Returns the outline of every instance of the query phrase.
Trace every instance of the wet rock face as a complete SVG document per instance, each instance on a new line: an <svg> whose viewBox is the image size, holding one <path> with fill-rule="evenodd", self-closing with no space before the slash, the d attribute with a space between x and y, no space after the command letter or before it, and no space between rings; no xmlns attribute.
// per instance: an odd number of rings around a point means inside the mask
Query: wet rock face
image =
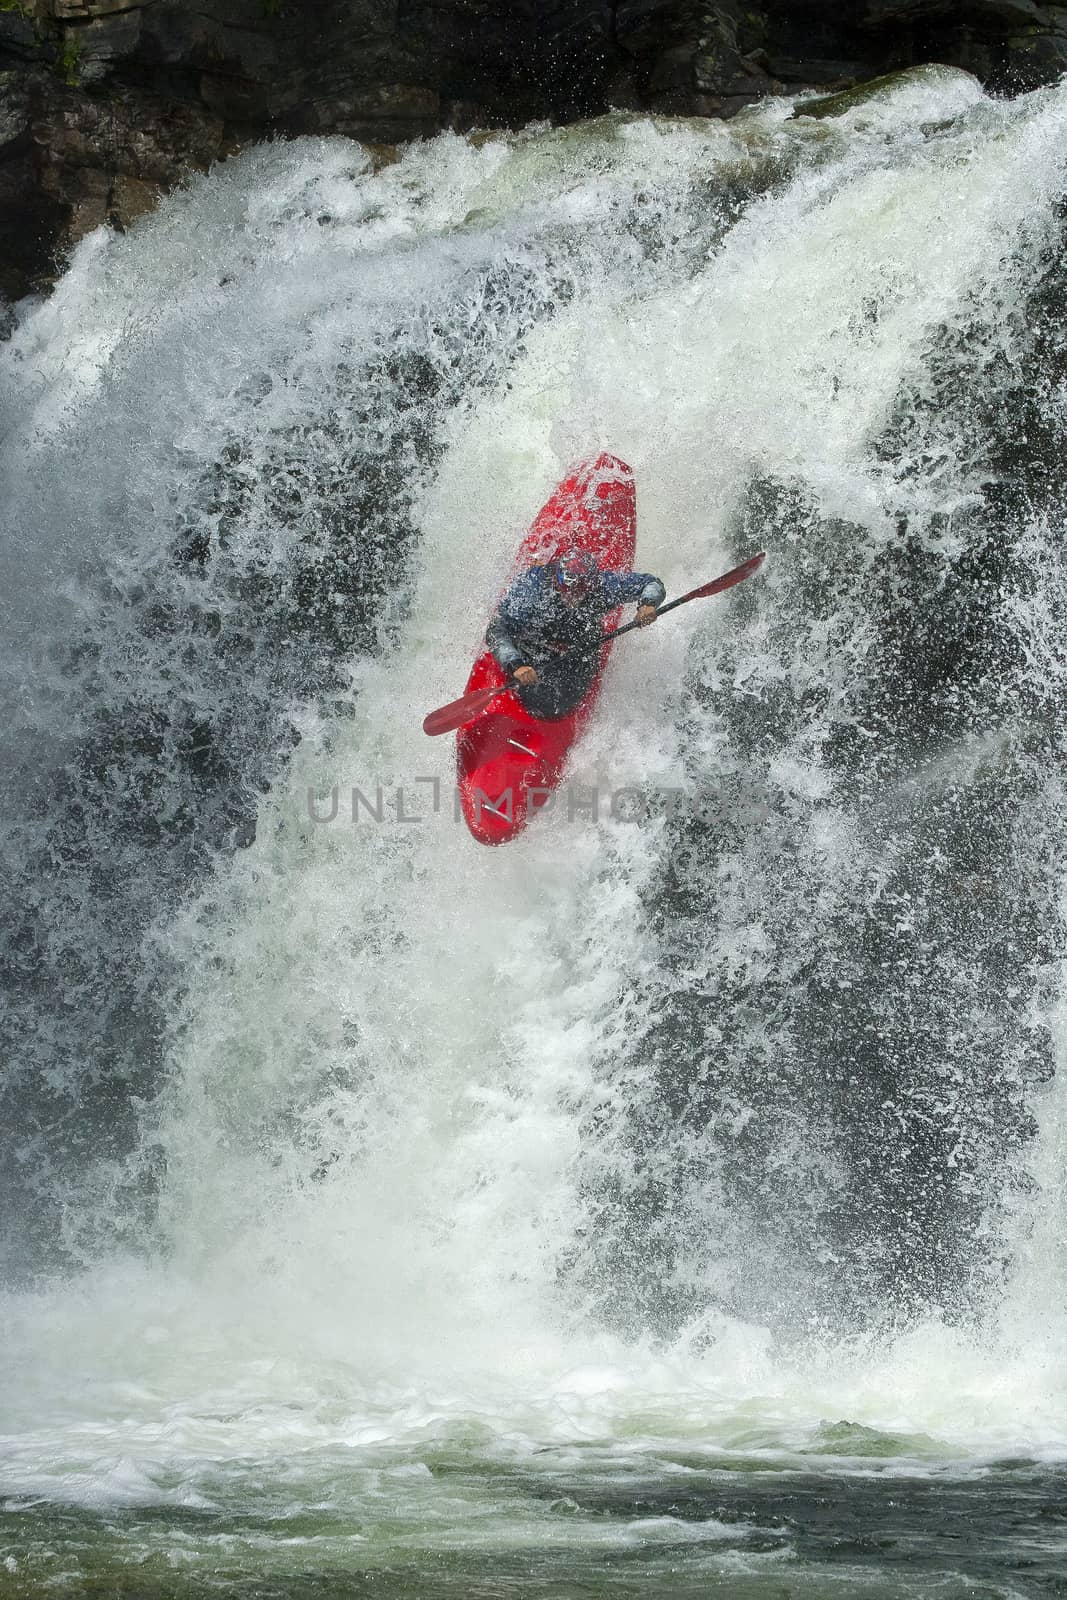
<svg viewBox="0 0 1067 1600"><path fill-rule="evenodd" d="M995 90L1020 90L1051 81L1067 68L1067 7L1028 0L584 0L196 0L0 0L0 292L11 298L50 278L73 242L103 221L124 227L188 170L204 169L243 142L274 133L340 133L386 145L452 128L517 126L535 118L571 119L615 108L728 117L764 95L845 88L867 77L933 59L969 69Z"/></svg>
<svg viewBox="0 0 1067 1600"><path fill-rule="evenodd" d="M122 229L154 205L159 195L189 169L204 169L234 146L222 120L203 107L155 94L133 93L116 86L105 95L93 95L43 69L26 72L8 71L0 76L0 293L15 297L49 277L63 251L104 221Z"/></svg>

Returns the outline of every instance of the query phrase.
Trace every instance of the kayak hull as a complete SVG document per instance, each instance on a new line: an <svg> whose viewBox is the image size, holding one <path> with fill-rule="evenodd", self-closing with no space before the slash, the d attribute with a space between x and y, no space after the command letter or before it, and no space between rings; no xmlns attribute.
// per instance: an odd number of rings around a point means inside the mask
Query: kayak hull
<svg viewBox="0 0 1067 1600"><path fill-rule="evenodd" d="M555 719L533 717L514 692L504 692L488 711L457 732L457 768L461 807L471 835L486 846L507 843L523 830L534 813L548 805L561 780L568 755L595 708L611 644L606 643L590 689L573 711ZM548 563L570 546L587 549L602 569L631 571L636 551L636 493L631 467L613 455L602 453L571 470L539 512L518 550L512 577L535 565ZM467 691L505 685L509 677L486 649L475 661L466 686ZM604 618L605 632L619 625L618 609Z"/></svg>

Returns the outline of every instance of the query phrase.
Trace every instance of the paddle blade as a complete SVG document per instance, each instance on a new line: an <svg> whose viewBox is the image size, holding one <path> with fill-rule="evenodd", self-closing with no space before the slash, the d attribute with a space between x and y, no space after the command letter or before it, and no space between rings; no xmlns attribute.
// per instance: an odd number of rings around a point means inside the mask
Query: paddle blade
<svg viewBox="0 0 1067 1600"><path fill-rule="evenodd" d="M690 592L672 603L676 605L695 598L709 597L728 589L741 582L751 575L762 565L766 558L766 552L762 551L751 557L724 575Z"/></svg>
<svg viewBox="0 0 1067 1600"><path fill-rule="evenodd" d="M472 720L488 707L491 701L506 691L511 685L505 685L499 687L475 690L444 706L429 713L423 721L423 730L427 735L438 736L455 730Z"/></svg>

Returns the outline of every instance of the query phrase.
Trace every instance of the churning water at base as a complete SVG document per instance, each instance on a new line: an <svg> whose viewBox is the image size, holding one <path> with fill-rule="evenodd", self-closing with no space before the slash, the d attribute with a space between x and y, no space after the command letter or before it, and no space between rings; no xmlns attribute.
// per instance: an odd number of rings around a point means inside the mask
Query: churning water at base
<svg viewBox="0 0 1067 1600"><path fill-rule="evenodd" d="M343 139L262 146L173 197L130 235L86 240L50 301L26 308L4 352L7 892L0 1414L1 1591L112 1594L1053 1594L1064 1555L1063 1040L1064 359L1062 217L1067 91L992 103L967 76L934 69L825 122L766 106L726 126L625 119L480 143L442 136L375 174ZM477 847L452 814L450 747L421 735L421 715L456 693L522 530L570 461L604 447L629 460L638 479L640 561L678 593L766 545L761 578L620 643L561 803L504 850Z"/></svg>

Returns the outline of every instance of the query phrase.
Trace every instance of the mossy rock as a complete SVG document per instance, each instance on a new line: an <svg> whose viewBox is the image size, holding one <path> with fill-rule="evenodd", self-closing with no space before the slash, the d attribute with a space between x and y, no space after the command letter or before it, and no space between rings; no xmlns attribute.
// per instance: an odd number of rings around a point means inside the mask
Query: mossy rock
<svg viewBox="0 0 1067 1600"><path fill-rule="evenodd" d="M973 76L962 69L938 64L928 64L900 70L863 82L850 89L831 95L808 100L797 106L792 114L794 118L826 119L841 116L864 104L877 103L888 99L902 88L909 86L933 86L952 81L968 81L977 83Z"/></svg>

